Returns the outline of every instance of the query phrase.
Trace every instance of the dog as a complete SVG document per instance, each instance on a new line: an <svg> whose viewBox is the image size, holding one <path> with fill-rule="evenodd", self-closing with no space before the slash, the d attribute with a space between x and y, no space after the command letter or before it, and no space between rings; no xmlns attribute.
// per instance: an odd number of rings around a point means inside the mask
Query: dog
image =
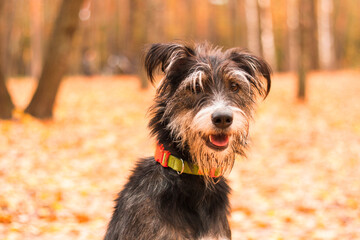
<svg viewBox="0 0 360 240"><path fill-rule="evenodd" d="M119 193L114 211L104 240L170 240L231 239L231 232L227 218L230 213L229 198L230 188L225 178L232 169L236 155L245 156L248 143L249 122L252 118L254 107L259 97L266 98L270 90L271 82L271 69L264 60L238 48L223 50L207 43L190 46L185 44L169 43L169 44L152 44L145 56L145 69L150 80L154 85L156 70L160 68L164 75L158 86L154 102L149 111L150 118L149 127L157 143L155 156L139 160L123 190Z"/></svg>

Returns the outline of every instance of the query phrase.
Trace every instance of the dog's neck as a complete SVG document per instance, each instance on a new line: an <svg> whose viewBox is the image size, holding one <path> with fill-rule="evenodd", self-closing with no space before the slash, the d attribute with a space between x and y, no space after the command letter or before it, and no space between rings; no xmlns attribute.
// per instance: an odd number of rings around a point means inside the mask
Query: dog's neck
<svg viewBox="0 0 360 240"><path fill-rule="evenodd" d="M162 144L157 144L154 158L158 162L164 167L168 167L176 171L179 175L183 173L194 175L204 175L204 173L198 168L200 167L195 164L191 163L175 156L171 152L166 150ZM220 177L222 172L220 168L212 168L207 174L212 178L216 178Z"/></svg>

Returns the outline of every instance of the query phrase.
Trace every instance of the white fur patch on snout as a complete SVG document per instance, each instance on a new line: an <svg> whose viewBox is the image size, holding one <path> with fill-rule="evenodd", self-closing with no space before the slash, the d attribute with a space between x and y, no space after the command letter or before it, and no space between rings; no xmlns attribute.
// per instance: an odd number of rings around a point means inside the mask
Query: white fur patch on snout
<svg viewBox="0 0 360 240"><path fill-rule="evenodd" d="M222 110L231 111L233 114L233 122L229 128L230 132L233 131L238 131L246 127L247 127L248 120L246 115L243 110L237 107L232 106L227 104L223 101L215 101L214 103L200 110L195 116L192 122L192 126L191 128L199 130L205 133L207 132L211 132L216 128L212 121L212 114L217 111Z"/></svg>

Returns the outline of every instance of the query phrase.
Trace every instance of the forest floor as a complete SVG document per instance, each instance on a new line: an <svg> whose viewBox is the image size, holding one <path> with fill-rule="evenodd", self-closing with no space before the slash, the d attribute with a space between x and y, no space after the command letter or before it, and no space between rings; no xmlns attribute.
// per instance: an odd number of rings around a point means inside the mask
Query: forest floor
<svg viewBox="0 0 360 240"><path fill-rule="evenodd" d="M152 101L155 89L140 90L138 79L129 77L72 77L65 80L59 93L53 121L39 121L17 110L13 121L0 121L0 239L42 239L46 240L83 239L102 239L112 212L114 198L125 182L137 158L153 155L154 143L148 136L146 112ZM237 159L233 170L229 177L232 189L231 202L232 206L231 225L234 240L360 240L360 72L352 71L312 73L308 80L308 97L305 103L296 101L296 80L293 74L275 74L270 96L260 104L251 129L252 142L247 159ZM24 109L35 87L32 79L10 79L9 88L19 109Z"/></svg>

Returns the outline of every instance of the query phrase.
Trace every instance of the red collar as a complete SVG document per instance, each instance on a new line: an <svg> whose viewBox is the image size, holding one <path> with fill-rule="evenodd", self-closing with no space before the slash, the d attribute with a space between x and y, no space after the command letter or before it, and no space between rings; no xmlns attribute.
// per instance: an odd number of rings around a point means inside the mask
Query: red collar
<svg viewBox="0 0 360 240"><path fill-rule="evenodd" d="M170 151L165 150L162 144L157 144L154 158L158 162L164 167L169 167L178 172L178 174L187 173L185 174L200 175L204 175L196 164L192 164L182 160L181 158L176 157L169 152ZM209 175L214 178L220 177L222 170L218 168L214 168L210 170Z"/></svg>

